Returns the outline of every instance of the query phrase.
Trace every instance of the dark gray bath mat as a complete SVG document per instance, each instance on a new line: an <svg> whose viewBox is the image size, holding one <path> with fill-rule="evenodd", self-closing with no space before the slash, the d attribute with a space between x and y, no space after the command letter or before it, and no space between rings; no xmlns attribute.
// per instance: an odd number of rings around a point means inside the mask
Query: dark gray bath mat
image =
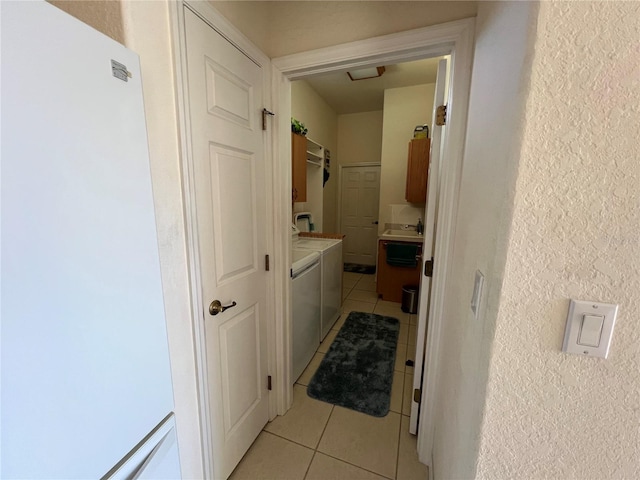
<svg viewBox="0 0 640 480"><path fill-rule="evenodd" d="M307 392L310 397L329 403L338 405L377 417L384 417L389 411L396 350L400 325L397 319L370 313L351 312L333 342L308 386Z"/></svg>

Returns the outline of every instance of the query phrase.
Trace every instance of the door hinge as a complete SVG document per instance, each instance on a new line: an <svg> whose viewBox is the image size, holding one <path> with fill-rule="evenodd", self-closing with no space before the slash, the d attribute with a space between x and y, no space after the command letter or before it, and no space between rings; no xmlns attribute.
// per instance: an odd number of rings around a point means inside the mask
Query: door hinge
<svg viewBox="0 0 640 480"><path fill-rule="evenodd" d="M429 277L433 277L434 259L432 256L430 260L426 260L424 266L424 276Z"/></svg>
<svg viewBox="0 0 640 480"><path fill-rule="evenodd" d="M436 125L441 126L446 125L447 113L447 107L446 105L442 105L437 107L436 116Z"/></svg>
<svg viewBox="0 0 640 480"><path fill-rule="evenodd" d="M265 269L266 271L270 271L270 259L268 254L266 255L265 256Z"/></svg>
<svg viewBox="0 0 640 480"><path fill-rule="evenodd" d="M421 389L414 389L414 393L413 398L414 402L418 403L419 405L421 402Z"/></svg>
<svg viewBox="0 0 640 480"><path fill-rule="evenodd" d="M267 379L267 388L270 392L272 389L272 377L269 375Z"/></svg>
<svg viewBox="0 0 640 480"><path fill-rule="evenodd" d="M267 116L275 116L275 114L265 108L263 108L262 115L262 130L267 130Z"/></svg>

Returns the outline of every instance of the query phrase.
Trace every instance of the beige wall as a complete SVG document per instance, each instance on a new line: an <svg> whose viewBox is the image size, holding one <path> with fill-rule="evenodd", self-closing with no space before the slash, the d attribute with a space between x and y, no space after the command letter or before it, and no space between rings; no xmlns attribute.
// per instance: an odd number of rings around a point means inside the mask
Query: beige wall
<svg viewBox="0 0 640 480"><path fill-rule="evenodd" d="M331 161L334 166L338 160L338 143L337 136L338 116L329 106L310 86L307 82L302 80L291 83L291 109L293 117L305 124L308 129L307 137L320 144L331 151ZM335 232L335 197L337 178L335 168L331 167L331 176L323 190L323 215L320 226L323 232ZM304 203L295 203L294 211L313 211L313 207ZM314 214L314 223L319 223L317 218Z"/></svg>
<svg viewBox="0 0 640 480"><path fill-rule="evenodd" d="M424 221L424 205L411 205L405 201L405 193L408 153L408 145L413 136L414 128L418 125L431 124L435 84L429 84L409 87L394 88L385 90L384 99L383 130L382 134L380 199L379 218L379 232L383 232L385 223L407 223L415 225L420 216Z"/></svg>
<svg viewBox="0 0 640 480"><path fill-rule="evenodd" d="M211 1L213 5L259 47L272 58L294 53L397 32L475 16L478 3L467 1L309 1Z"/></svg>
<svg viewBox="0 0 640 480"><path fill-rule="evenodd" d="M340 152L339 165L370 162L380 162L381 156L383 110L378 111L339 115L338 120L338 148ZM338 216L337 210L341 193L338 175L338 163L333 163L331 176L334 182L335 196L325 198L327 208L332 208L336 213L336 223ZM341 226L336 224L335 231L341 231Z"/></svg>
<svg viewBox="0 0 640 480"><path fill-rule="evenodd" d="M370 162L381 162L383 111L378 111L340 115L338 118L338 149L340 152L340 165L348 164Z"/></svg>
<svg viewBox="0 0 640 480"><path fill-rule="evenodd" d="M640 162L638 154L640 87L640 64L638 60L638 32L640 28L640 5L635 2L541 2L523 137L512 224L490 368L478 470L478 478L630 479L640 477ZM562 354L561 349L570 298L618 303L620 307L608 360Z"/></svg>

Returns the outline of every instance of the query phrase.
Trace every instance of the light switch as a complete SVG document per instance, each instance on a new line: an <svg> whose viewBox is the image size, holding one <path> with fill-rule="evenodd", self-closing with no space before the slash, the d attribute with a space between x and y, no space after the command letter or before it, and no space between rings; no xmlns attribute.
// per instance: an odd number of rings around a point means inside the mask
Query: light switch
<svg viewBox="0 0 640 480"><path fill-rule="evenodd" d="M477 270L475 275L474 287L471 302L471 309L473 312L476 319L478 318L484 280L484 276L481 271Z"/></svg>
<svg viewBox="0 0 640 480"><path fill-rule="evenodd" d="M618 305L586 301L571 300L565 331L565 335L562 350L565 352L585 356L591 356L607 358L610 346L617 313Z"/></svg>
<svg viewBox="0 0 640 480"><path fill-rule="evenodd" d="M587 314L583 316L581 328L578 337L578 342L580 345L598 347L600 342L601 333L604 320L604 315L599 315Z"/></svg>

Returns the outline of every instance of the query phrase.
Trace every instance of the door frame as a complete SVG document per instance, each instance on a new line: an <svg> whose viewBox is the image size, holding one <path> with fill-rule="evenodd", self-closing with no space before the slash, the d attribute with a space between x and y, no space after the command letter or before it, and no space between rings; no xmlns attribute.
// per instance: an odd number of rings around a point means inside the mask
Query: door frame
<svg viewBox="0 0 640 480"><path fill-rule="evenodd" d="M343 72L350 68L389 64L451 54L450 86L447 99L449 123L443 148L440 197L437 216L438 222L435 251L435 262L432 283L432 306L429 313L426 357L423 369L423 384L418 434L418 455L421 462L431 466L435 418L434 398L425 394L435 388L439 371L439 340L441 335L446 284L453 261L453 246L465 142L474 42L475 18L469 18L452 22L290 55L272 59L272 101L277 113L273 138L274 172L274 241L284 247L283 255L276 258L281 270L287 268L291 253L288 235L292 210L290 201L291 177L290 119L291 113L291 81L322 73ZM284 302L289 308L276 326L277 343L284 346L290 343L291 315L290 288L287 283L282 289ZM290 347L277 351L277 365L280 378L287 378L291 358ZM291 404L293 388L289 379L280 387L282 400L286 400L285 411Z"/></svg>
<svg viewBox="0 0 640 480"><path fill-rule="evenodd" d="M338 196L336 204L336 221L338 232L340 234L341 225L341 221L342 193L342 179L344 174L343 171L344 168L365 167L381 167L381 162L379 161L377 162L367 162L348 164L338 166Z"/></svg>
<svg viewBox="0 0 640 480"><path fill-rule="evenodd" d="M173 52L174 78L176 85L176 104L181 158L183 198L185 214L186 252L189 268L189 282L193 323L192 327L198 390L197 397L203 465L206 478L214 478L214 459L211 451L213 432L209 410L209 396L206 355L205 320L205 301L202 297L202 284L195 191L194 162L191 141L191 127L190 116L184 9L186 6L255 63L263 68L264 75L263 86L264 107L271 111L271 76L270 59L250 42L247 38L207 2L186 0L180 0L168 3L171 28ZM276 361L276 339L273 319L281 308L275 300L280 293L274 279L286 274L279 270L281 263L271 262L274 267L267 283L267 368L278 384ZM265 135L264 146L266 169L266 200L267 218L273 215L273 176L272 135ZM275 254L273 223L267 221L267 250ZM273 419L277 414L277 395L269 393L269 418Z"/></svg>

